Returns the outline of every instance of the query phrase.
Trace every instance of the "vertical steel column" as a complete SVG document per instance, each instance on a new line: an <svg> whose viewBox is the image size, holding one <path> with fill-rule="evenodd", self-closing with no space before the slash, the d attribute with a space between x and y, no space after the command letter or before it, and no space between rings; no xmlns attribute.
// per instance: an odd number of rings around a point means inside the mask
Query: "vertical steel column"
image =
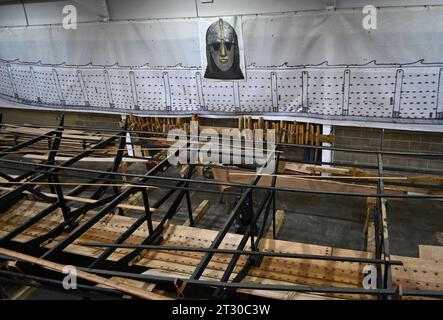
<svg viewBox="0 0 443 320"><path fill-rule="evenodd" d="M378 197L377 202L374 220L375 237L376 255L376 259L381 259L383 253L385 261L390 262L390 247L389 242L387 221L386 200L382 197ZM377 288L392 288L392 276L390 263L384 265L384 273L382 278L382 268L380 264L377 265ZM379 153L377 155L378 174L379 178L377 186L377 193L382 195L384 192L383 167L382 154L384 138L384 128L381 133ZM386 298L386 296L381 296L378 298Z"/></svg>
<svg viewBox="0 0 443 320"><path fill-rule="evenodd" d="M114 159L114 160L109 177L111 179L115 179L116 175L113 173L117 172L122 160L123 155L126 144L126 133L128 126L128 118L126 118L124 123L123 130L120 134L120 138L119 140L117 153ZM119 192L119 188L113 184L115 183L113 182L111 183L115 186L113 186L114 195L117 196ZM119 212L122 216L123 210L119 207Z"/></svg>
<svg viewBox="0 0 443 320"><path fill-rule="evenodd" d="M255 229L255 224L258 220L263 210L266 210L264 220L266 220L269 212L271 200L272 193L268 191L267 195L253 214L252 221ZM251 264L256 265L260 263L263 257L255 256L249 256L247 263L232 281L233 282L237 282L241 281L245 277L242 275L246 274L248 269ZM222 282L228 281L241 255L239 254L234 254L231 259L222 276L220 280ZM245 232L236 249L239 250L244 250L244 249L251 234L252 234L256 231L252 229L252 223ZM223 292L225 291L221 286L214 291L214 297L221 297ZM255 243L258 244L259 234ZM251 252L253 246L255 246L251 244Z"/></svg>
<svg viewBox="0 0 443 320"><path fill-rule="evenodd" d="M7 242L11 240L16 236L57 209L59 205L58 201L49 207L45 209L29 219L24 223L0 239L0 246ZM113 136L99 143L90 149L85 151L74 157L70 159L63 162L60 166L68 166L75 163L81 159L85 157L94 152L95 149L99 149L107 146L117 138L117 136ZM29 186L25 184L23 184L13 190L8 192L0 197L0 207L4 210L14 203L13 200L22 194ZM44 178L49 174L60 169L53 168L44 173L42 173L37 176L29 181L34 182L38 181ZM76 190L83 190L83 188L76 188ZM69 194L74 196L74 194Z"/></svg>
<svg viewBox="0 0 443 320"><path fill-rule="evenodd" d="M192 210L190 195L189 191L186 191L186 197L187 207L189 218L191 228L192 227L194 227L193 213Z"/></svg>
<svg viewBox="0 0 443 320"><path fill-rule="evenodd" d="M177 212L184 197L186 193L186 190L182 189L174 200L162 219L157 225L153 232L148 235L141 244L149 244L158 243L162 241L162 232L164 231L165 227L176 213ZM124 266L130 263L139 256L142 249L137 249L118 260L114 266L115 267ZM187 173L184 178L187 179L191 179L194 165L190 165ZM187 188L189 181L182 181L176 186L178 187ZM166 157L164 161L169 160ZM169 193L172 194L173 192Z"/></svg>
<svg viewBox="0 0 443 320"><path fill-rule="evenodd" d="M119 238L113 243L120 244L124 242L124 241L132 235L135 230L137 230L147 218L146 213L144 216L140 216L124 233L119 236ZM89 266L89 268L96 268L102 264L103 264L107 257L108 257L114 252L116 248L109 247L96 259ZM157 200L153 207L154 208L159 208L175 191L175 189L170 189L161 199ZM150 231L148 236L151 236L155 231ZM177 186L181 185L181 182L176 185ZM149 213L150 215L150 210ZM149 229L149 224L148 227Z"/></svg>
<svg viewBox="0 0 443 320"><path fill-rule="evenodd" d="M145 216L147 223L149 234L152 234L153 230L153 227L151 214L149 202L147 189L145 188L142 189L142 194L145 211Z"/></svg>
<svg viewBox="0 0 443 320"><path fill-rule="evenodd" d="M237 217L246 200L248 199L251 192L252 192L252 188L248 187L243 193L242 196L230 214L221 231L219 231L217 235L212 242L210 248L216 250L223 240L225 236L229 230L234 221ZM213 254L208 252L204 255L199 263L190 277L191 280L198 280L203 273L212 258ZM252 182L251 185L256 185L259 181L262 176L261 175L264 165L259 171L257 175ZM275 150L271 151L271 155L275 154ZM269 160L270 156L268 156L267 161Z"/></svg>
<svg viewBox="0 0 443 320"><path fill-rule="evenodd" d="M374 217L374 221L375 243L375 258L377 259L381 259L383 249L382 246L382 237L381 222L380 203L379 198L377 198L376 207L375 206ZM380 265L377 265L376 268L377 274L376 272L377 278L377 288L379 289L383 287L383 285L382 270ZM379 194L379 185L377 188Z"/></svg>
<svg viewBox="0 0 443 320"><path fill-rule="evenodd" d="M253 198L252 196L253 192L252 190L249 194L249 205L247 208L248 212L249 210L248 214L251 218L249 228L250 228L250 232L251 250L254 251L255 251L254 241L255 225L254 215L253 208Z"/></svg>
<svg viewBox="0 0 443 320"><path fill-rule="evenodd" d="M378 205L380 212L380 222L379 229L381 232L381 243L384 255L384 260L390 263L390 248L388 232L387 215L387 211L386 206L387 200L382 197L378 199ZM392 279L391 264L387 263L384 266L383 288L388 289L392 288ZM378 189L380 194L384 193L383 167L382 155L378 153L378 170L379 178Z"/></svg>
<svg viewBox="0 0 443 320"><path fill-rule="evenodd" d="M48 182L52 183L51 187L51 191L56 193L60 209L61 209L65 221L69 220L70 213L70 209L66 205L66 203L60 183L59 179L57 174L54 171L48 175ZM52 165L55 163L55 158L58 152L61 142L63 132L64 128L64 115L62 115L60 120L59 127L55 134L53 140L47 140L50 142L49 145L50 150L49 151L47 160L47 164Z"/></svg>
<svg viewBox="0 0 443 320"><path fill-rule="evenodd" d="M272 189L272 225L273 239L276 239L276 191ZM276 153L276 166L274 170L274 175L272 179L272 186L275 187L277 180L278 169L279 167L280 153ZM278 142L280 145L282 136L281 133L281 129L279 131L278 138Z"/></svg>
<svg viewBox="0 0 443 320"><path fill-rule="evenodd" d="M76 230L63 240L43 255L41 258L48 259L56 255L88 230L94 225L101 219L118 206L122 201L126 200L129 196L133 194L136 189L139 189L139 187L132 187L127 189L121 193L117 196L103 208L96 213L80 226ZM146 172L145 177L140 180L140 182L145 182L149 180L149 176L154 174L158 172L169 159L169 156L163 160L147 173Z"/></svg>

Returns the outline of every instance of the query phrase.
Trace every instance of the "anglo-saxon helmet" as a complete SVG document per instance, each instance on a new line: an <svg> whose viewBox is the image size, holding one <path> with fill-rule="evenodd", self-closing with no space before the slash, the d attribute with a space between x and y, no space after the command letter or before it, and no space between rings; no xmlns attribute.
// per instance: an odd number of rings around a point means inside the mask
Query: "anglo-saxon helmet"
<svg viewBox="0 0 443 320"><path fill-rule="evenodd" d="M206 44L207 68L204 77L206 78L231 80L244 79L244 76L240 68L240 58L237 34L233 27L228 23L220 19L208 27L206 34Z"/></svg>

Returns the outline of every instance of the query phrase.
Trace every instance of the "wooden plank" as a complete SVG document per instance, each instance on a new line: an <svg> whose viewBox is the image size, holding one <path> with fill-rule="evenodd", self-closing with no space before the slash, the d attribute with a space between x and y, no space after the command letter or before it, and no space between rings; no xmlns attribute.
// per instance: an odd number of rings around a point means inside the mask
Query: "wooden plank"
<svg viewBox="0 0 443 320"><path fill-rule="evenodd" d="M443 260L443 246L422 245L421 245L419 245L419 257L424 259L437 260Z"/></svg>
<svg viewBox="0 0 443 320"><path fill-rule="evenodd" d="M318 123L316 126L315 139L315 141L314 142L315 146L320 146L320 126ZM315 149L315 152L314 161L316 161L318 160L319 150L320 149Z"/></svg>
<svg viewBox="0 0 443 320"><path fill-rule="evenodd" d="M32 135L42 135L48 133L51 129L37 128L17 127L19 128L5 128L4 131L7 132L14 133L18 133ZM63 137L65 138L69 138L83 140L89 140L98 142L102 140L104 138L101 136L97 136L85 133L84 135L77 134L73 134L65 133L64 131Z"/></svg>
<svg viewBox="0 0 443 320"><path fill-rule="evenodd" d="M34 292L35 292L36 288L27 286L26 286L19 288L15 293L7 298L10 300L26 300L28 296Z"/></svg>
<svg viewBox="0 0 443 320"><path fill-rule="evenodd" d="M305 268L309 265L305 262L296 262L290 259L275 259L265 258L263 265L266 269L255 269L251 271L251 275L274 279L279 279L284 273L284 278L290 281L306 284L325 285L331 284L336 285L344 284L346 286L358 285L361 281L357 278L355 283L349 279L355 277L355 271L339 273L343 264L329 261L320 261L316 268ZM144 254L144 258L136 263L142 266L164 268L168 270L185 270L191 273L200 260L201 253L167 253L160 253L154 251ZM172 225L165 233L165 240L164 245L181 245L203 247L216 235L216 231ZM110 220L99 224L84 234L79 241L101 241L112 242L133 222L133 218L118 216L113 216ZM214 255L213 261L208 268L208 274L212 274L216 277L220 277L220 270L224 270L229 262L229 255ZM95 256L102 252L97 249L81 247L74 244L69 246L68 251L79 254ZM259 249L283 252L291 252L292 249L285 245L281 248L269 239L263 239L263 246ZM148 232L145 228L139 228L127 243L140 243ZM225 242L221 247L229 249L241 239L240 235L227 234ZM29 214L29 208L24 207L22 211L13 210L19 215L14 218L25 222ZM117 260L126 249L120 249L109 258L113 261ZM241 257L236 271L246 263L245 257ZM55 245L60 240L56 239L45 246L49 248ZM334 275L329 274L328 268L338 268ZM51 216L51 221L60 221L61 216ZM46 226L46 232L55 227L57 223ZM332 252L332 248L326 248L321 254ZM25 234L32 232L37 228L30 228ZM307 276L306 272L314 273L314 276ZM301 244L301 248L306 249L306 244ZM161 260L156 264L152 259ZM336 251L339 256L342 249ZM354 265L358 271L361 267ZM23 241L30 240L27 236ZM119 232L111 230L118 228ZM306 253L316 253L310 250ZM329 275L325 279L325 272ZM188 239L182 244L183 239ZM21 221L16 221L19 225ZM289 243L280 241L279 243ZM215 274L213 270L218 270Z"/></svg>
<svg viewBox="0 0 443 320"><path fill-rule="evenodd" d="M316 166L300 163L286 162L285 169L285 170L292 171L305 174L313 174L313 167L315 167Z"/></svg>
<svg viewBox="0 0 443 320"><path fill-rule="evenodd" d="M307 178L300 178L294 175L295 176L277 176L276 187L299 189L306 190L327 191L349 193L364 193L373 194L377 193L377 188L374 186L339 182L326 180ZM250 184L255 176L254 174L246 175L244 171L232 169L218 169L221 170L226 170L225 176L229 178L229 182L236 183ZM262 176L258 184L262 186L270 186L272 181L272 175L267 176ZM404 194L404 192L395 189L385 188L389 193L396 194Z"/></svg>
<svg viewBox="0 0 443 320"><path fill-rule="evenodd" d="M312 270L313 266L305 269L310 264L293 262L289 262L290 259L272 259L266 258L263 265L265 268L255 269L251 271L252 275L273 279L280 279L283 274L285 279L299 283L307 284L324 285L328 284L337 285L343 284L347 287L354 282L349 282L349 275L354 278L355 271L348 271L344 273L339 273L343 264L327 261L323 261L316 264L316 268ZM144 255L145 258L136 263L146 267L165 268L169 270L187 270L191 274L194 267L198 264L201 254L191 253L187 254L179 253L170 254L152 252ZM114 232L114 235L110 238L112 227L117 227L113 222L117 217L119 221L129 220L124 217L116 216L110 221L93 228L82 237L81 241L95 241L95 237L99 237L100 241L104 241L103 237L107 237L111 243L119 234ZM188 234L181 231L182 227L178 226L171 227L173 231L166 236L179 237L175 239L195 239L202 236L199 229L193 228L185 229L193 231ZM214 255L214 262L209 265L209 269L224 270L229 260L227 255ZM71 245L68 250L74 253L91 255L95 256L101 252L98 250ZM195 246L195 240L189 240L185 243L181 243L165 241L164 245L186 245ZM138 243L143 239L142 235L130 238L128 243ZM238 236L236 235L236 239L227 239L228 242L222 247L226 248L231 248L230 243L239 241ZM122 249L111 257L112 262L121 257ZM337 274L331 275L326 266L337 268ZM243 256L239 262L239 269L246 261ZM155 264L151 259L160 259L159 263ZM312 272L318 273L318 276L312 278ZM56 241L48 245L49 248L56 244ZM358 285L361 281L357 278L357 282L353 285ZM205 246L205 242L201 243L196 246ZM326 279L324 272L328 273L328 279ZM263 249L276 247L271 245L271 247L267 246ZM285 247L283 250L286 252L290 249ZM219 277L220 273L214 274L215 277ZM310 272L311 276L307 276L306 272ZM213 274L213 271L208 271L208 274ZM323 271L322 264L326 267ZM143 233L147 230L139 230ZM328 250L324 251L327 255ZM209 230L201 230L205 232ZM358 274L362 274L359 270Z"/></svg>
<svg viewBox="0 0 443 320"><path fill-rule="evenodd" d="M277 210L276 213L275 221L276 223L275 230L276 238L281 229L285 220L285 215L284 210ZM264 234L264 238L268 238L273 239L273 222L272 222L269 227L265 235Z"/></svg>
<svg viewBox="0 0 443 320"><path fill-rule="evenodd" d="M181 167L179 171L180 178L181 176L182 178L185 177L187 172L189 168L189 165L181 165Z"/></svg>
<svg viewBox="0 0 443 320"><path fill-rule="evenodd" d="M118 290L143 299L154 300L170 300L169 298L152 292L149 292L122 282L115 280L108 279L100 276L77 269L77 277ZM17 260L23 261L41 266L48 269L62 273L65 266L60 264L39 258L17 252L4 248L0 248L0 254L4 255Z"/></svg>
<svg viewBox="0 0 443 320"><path fill-rule="evenodd" d="M110 279L114 281L118 281L118 282L127 284L128 285L142 289L142 290L151 292L154 290L155 286L155 284L147 282L130 279L126 278L118 277L111 277ZM109 288L108 286L99 284L98 287L102 287Z"/></svg>
<svg viewBox="0 0 443 320"><path fill-rule="evenodd" d="M114 162L115 158L113 157L85 157L81 159L80 158L79 162ZM43 160L47 160L47 156L43 155L30 154L26 154L22 157L28 159ZM126 157L122 157L122 162L137 162L144 163L149 160ZM55 158L56 161L66 161L71 159L73 157L57 156Z"/></svg>
<svg viewBox="0 0 443 320"><path fill-rule="evenodd" d="M293 162L287 162L285 168L286 170L315 175L313 174L327 173L335 175L340 175L356 176L361 177L374 176L370 172L360 169L345 167L328 167L319 165L315 165Z"/></svg>
<svg viewBox="0 0 443 320"><path fill-rule="evenodd" d="M198 223L206 213L208 210L210 205L209 200L203 200L198 207L194 210L193 215L193 219L194 225ZM186 226L190 226L190 221L189 219L182 225Z"/></svg>
<svg viewBox="0 0 443 320"><path fill-rule="evenodd" d="M131 210L142 212L143 212L144 214L145 210L144 206L142 206L136 205L140 202L144 200L141 199L143 199L142 192L136 192L136 193L132 195L123 203L122 204L128 207L124 208L122 208L123 210L123 215L125 215ZM150 208L150 212L154 212L152 208Z"/></svg>
<svg viewBox="0 0 443 320"><path fill-rule="evenodd" d="M364 226L363 231L367 236L368 233L369 223L374 220L373 219L374 211L376 207L376 204L377 198L367 197L367 209L366 213L365 222Z"/></svg>
<svg viewBox="0 0 443 320"><path fill-rule="evenodd" d="M95 203L99 200L97 200L86 198L78 197L74 196L64 195L64 199L66 200L83 203ZM145 209L144 206L140 206L129 204L122 203L118 205L117 204L117 208L121 208L127 210L132 210L141 212L145 213ZM41 193L45 195L52 198L57 198L59 197L55 194L46 192ZM7 187L0 187L0 190L13 190L13 188ZM151 213L154 213L158 210L155 208L150 208ZM25 194L32 194L32 193L28 191L24 191Z"/></svg>
<svg viewBox="0 0 443 320"><path fill-rule="evenodd" d="M257 290L251 289L238 289L237 292L240 293L260 297L272 299L285 300L336 300L339 299L329 296L318 294L301 293L285 291ZM160 269L150 269L143 273L148 274L154 276L159 276L175 278L181 278L188 277L186 273L175 272L171 271L167 271ZM260 279L261 278L247 276L244 281L249 283L274 284L289 285L292 284L283 281ZM203 276L199 279L206 280L213 280L212 278Z"/></svg>
<svg viewBox="0 0 443 320"><path fill-rule="evenodd" d="M284 281L290 284L319 285L327 285L349 287L361 287L363 274L362 269L365 264L330 261L268 257L263 259L261 266L251 268L247 276L248 281ZM441 272L441 260L434 260L392 256L393 260L402 260L405 266L393 266L393 281L397 284L401 283L404 289L439 290L443 284L443 278ZM76 242L64 250L68 252L95 257L104 251L98 248L79 246L78 242L112 242L133 223L135 218L115 215L108 219L103 219L79 238ZM143 253L140 260L133 263L146 267L160 269L166 272L181 272L189 276L195 269L201 258L202 253L189 252L162 252L150 250ZM270 239L262 239L259 247L260 251L296 253L343 256L365 258L373 258L374 253ZM162 245L173 245L197 247L207 247L217 235L217 231L171 224L164 234ZM3 235L29 219L48 204L26 201L22 201L0 216L0 235ZM27 241L51 230L63 220L59 209L15 238L19 242ZM229 261L231 256L227 254L215 254L204 274L205 277L218 278L222 275ZM219 248L230 249L235 248L241 240L241 235L228 233ZM140 243L147 236L147 228L144 224L128 239L127 243ZM109 257L109 261L115 261L131 250L125 249L117 249L115 253ZM234 271L233 276L245 265L247 258L242 255ZM64 239L67 234L63 234L44 246L50 248ZM333 295L342 298L372 298L365 296ZM85 214L84 219L88 219L93 213ZM245 249L250 250L248 245Z"/></svg>
<svg viewBox="0 0 443 320"><path fill-rule="evenodd" d="M370 222L368 223L367 232L367 238L366 247L366 251L371 252L375 252L375 229L374 222Z"/></svg>
<svg viewBox="0 0 443 320"><path fill-rule="evenodd" d="M356 168L337 167L329 168L321 166L303 164L301 163L286 163L286 170L287 170L299 173L314 175L316 174L325 173L331 174L332 179L335 175L339 175L344 179L346 176L374 180L378 178L376 177L368 171ZM418 186L395 186L391 185L385 188L385 190L397 194L433 194L437 195L443 193L443 191L441 190L422 188ZM409 177L405 176L386 176L385 180L401 181L405 181L409 180ZM352 185L359 186L364 186L364 185L356 183Z"/></svg>

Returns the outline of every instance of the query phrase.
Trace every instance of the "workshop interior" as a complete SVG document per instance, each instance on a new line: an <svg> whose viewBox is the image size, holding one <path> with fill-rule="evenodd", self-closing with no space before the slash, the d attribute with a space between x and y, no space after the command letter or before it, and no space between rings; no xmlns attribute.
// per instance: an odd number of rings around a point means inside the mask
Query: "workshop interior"
<svg viewBox="0 0 443 320"><path fill-rule="evenodd" d="M0 298L7 300L205 300L259 302L310 300L440 300L443 294L443 0L23 0L0 0Z"/></svg>

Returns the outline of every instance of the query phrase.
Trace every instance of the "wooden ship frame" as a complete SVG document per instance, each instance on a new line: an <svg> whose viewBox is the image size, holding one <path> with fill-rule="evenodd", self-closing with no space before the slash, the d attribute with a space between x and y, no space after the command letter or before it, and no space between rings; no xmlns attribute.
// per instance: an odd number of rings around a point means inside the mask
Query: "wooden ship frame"
<svg viewBox="0 0 443 320"><path fill-rule="evenodd" d="M168 156L163 155L143 174L126 173L127 163L152 161L153 156L146 154L144 139L164 143L166 131L172 127L187 127L183 120L148 120L130 115L119 129L89 128L64 125L63 115L58 126L1 124L2 146L0 153L0 280L9 282L63 291L64 265L74 265L77 269L77 290L70 290L84 297L105 297L111 299L213 299L236 298L303 299L404 299L441 298L443 294L442 250L433 250L417 258L391 255L390 248L388 213L388 202L397 199L443 199L442 170L396 168L383 165L383 157L388 155L443 160L443 154L397 152L338 148L321 145L320 136L312 129L294 131L297 125L278 124L278 141L274 151L278 162L274 174L258 175L255 169L213 167L214 178L218 170L223 170L225 179L196 179L208 165L199 164L183 166L181 178L160 175L168 166ZM281 214L276 197L277 193L295 193L368 198L368 224L373 219L374 251L360 251L279 240L277 236ZM219 230L202 229L198 223L207 209L206 203L192 211L190 194L192 190L200 192L230 194L240 197ZM293 162L285 150L307 148L316 152L327 150L370 154L377 158L377 165L341 164L316 161ZM367 264L377 269L375 288L365 289L363 285L364 269ZM188 219L182 226L170 223L183 202L188 208ZM109 166L101 170L81 168L74 166L89 157ZM406 172L409 177L395 183L383 174L387 170ZM269 126L261 119L254 124L250 119L242 120L239 127L255 128ZM242 233L232 233L232 226L239 217L244 225ZM150 196L150 189L161 189L164 195L153 202ZM79 179L77 185L61 182L65 177ZM140 213L138 217L123 215L129 209ZM130 203L132 197L138 197L142 205ZM24 159L8 159L18 154L26 154ZM203 188L209 185L219 187L219 191ZM9 174L11 170L20 171L20 175ZM265 196L255 197L257 191L263 192ZM143 151L130 154L129 149ZM237 171L250 174L236 176ZM159 215L161 206L168 207Z"/></svg>

